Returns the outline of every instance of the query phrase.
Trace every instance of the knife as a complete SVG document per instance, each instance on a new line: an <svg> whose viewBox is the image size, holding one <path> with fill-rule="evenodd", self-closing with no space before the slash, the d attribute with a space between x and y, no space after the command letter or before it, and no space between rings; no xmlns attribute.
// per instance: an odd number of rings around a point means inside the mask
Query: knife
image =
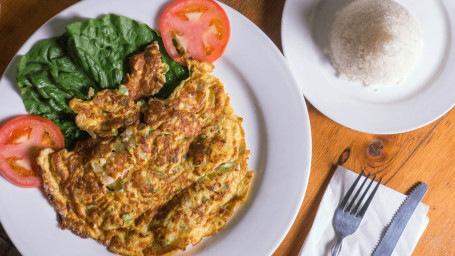
<svg viewBox="0 0 455 256"><path fill-rule="evenodd" d="M424 183L420 183L409 195L405 200L396 213L383 236L374 251L372 255L375 256L387 256L391 255L398 241L410 218L421 200L424 196L428 189L428 185Z"/></svg>

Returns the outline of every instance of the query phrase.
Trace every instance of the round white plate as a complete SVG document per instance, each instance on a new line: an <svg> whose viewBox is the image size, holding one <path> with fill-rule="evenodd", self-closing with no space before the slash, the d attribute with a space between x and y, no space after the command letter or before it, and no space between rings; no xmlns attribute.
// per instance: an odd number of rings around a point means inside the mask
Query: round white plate
<svg viewBox="0 0 455 256"><path fill-rule="evenodd" d="M309 176L311 156L311 134L307 110L304 100L295 82L283 56L269 38L252 23L233 9L223 5L231 22L231 39L224 56L214 63L216 68L214 74L222 80L229 95L236 114L244 118L247 146L251 152L249 167L256 172L249 199L223 230L214 236L205 239L197 246L188 248L186 253L197 253L201 255L271 255L279 245L289 230L300 208L307 185ZM102 246L92 239L83 239L66 230L60 230L57 225L56 214L42 193L40 189L26 189L15 187L0 176L0 221L16 246L24 256L44 255L48 256L75 255L107 255L111 254ZM0 123L13 116L26 113L16 87L15 77L18 60L39 40L63 34L66 24L88 18L95 18L104 14L113 13L130 17L156 28L162 9L170 2L163 0L133 0L129 1L115 0L99 0L95 1L83 1L65 10L50 20L31 36L11 62L0 82Z"/></svg>
<svg viewBox="0 0 455 256"><path fill-rule="evenodd" d="M450 110L455 102L455 51L454 47L455 35L455 2L451 0L437 0L419 1L418 5L414 0L395 0L411 12L420 25L423 35L424 46L423 53L417 65L404 83L398 86L380 87L367 87L359 83L345 81L337 77L335 68L331 65L328 56L324 53L328 47L328 35L337 11L353 0L287 0L283 11L282 24L282 43L285 56L301 90L310 103L332 120L352 129L367 133L382 134L393 134L412 130L432 122Z"/></svg>

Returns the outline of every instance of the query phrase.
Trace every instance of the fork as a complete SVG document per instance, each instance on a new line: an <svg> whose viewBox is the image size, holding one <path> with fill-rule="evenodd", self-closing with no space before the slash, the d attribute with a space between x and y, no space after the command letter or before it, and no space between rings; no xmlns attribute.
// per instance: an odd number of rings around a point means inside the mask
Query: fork
<svg viewBox="0 0 455 256"><path fill-rule="evenodd" d="M336 235L336 242L331 251L331 255L334 256L338 255L340 253L342 245L342 240L346 237L352 235L358 228L366 211L374 196L383 178L380 178L377 184L373 190L370 194L362 208L359 210L362 202L376 177L376 174L374 176L355 205L354 204L362 189L371 174L367 175L359 188L350 202L346 208L346 205L348 202L351 195L360 179L363 175L364 171L362 171L351 186L339 205L335 212L333 223L335 229Z"/></svg>

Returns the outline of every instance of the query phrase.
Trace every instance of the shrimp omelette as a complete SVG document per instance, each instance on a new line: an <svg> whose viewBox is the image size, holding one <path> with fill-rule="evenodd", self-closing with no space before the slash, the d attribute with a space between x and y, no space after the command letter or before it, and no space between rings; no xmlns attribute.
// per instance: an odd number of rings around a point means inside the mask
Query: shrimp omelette
<svg viewBox="0 0 455 256"><path fill-rule="evenodd" d="M161 62L158 44L152 43L143 53L133 56L130 60L131 69L123 84L129 90L106 90L98 92L90 101L70 100L70 107L77 113L76 125L93 136L85 141L79 141L72 151L64 150L55 153L52 149L42 150L38 158L39 174L43 180L45 193L57 213L57 218L60 228L66 229L83 238L93 238L106 246L109 251L123 255L161 255L170 254L183 250L190 244L195 245L204 237L212 235L223 228L238 206L245 201L254 173L248 170L247 161L249 152L246 148L241 118L235 115L222 83L215 77L208 74L214 70L211 64L188 60L189 78L183 81L168 99L147 98L160 90L165 82L164 74L167 70L167 65Z"/></svg>

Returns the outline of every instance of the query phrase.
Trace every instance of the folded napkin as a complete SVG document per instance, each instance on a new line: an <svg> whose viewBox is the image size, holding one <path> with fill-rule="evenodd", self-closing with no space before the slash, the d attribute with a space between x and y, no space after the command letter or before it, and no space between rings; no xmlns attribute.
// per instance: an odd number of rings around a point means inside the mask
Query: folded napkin
<svg viewBox="0 0 455 256"><path fill-rule="evenodd" d="M371 255L375 247L378 243L385 228L391 221L396 212L407 196L383 185L380 185L358 229L353 235L346 237L343 241L342 248L340 256L358 256ZM335 232L332 223L333 217L335 210L345 194L354 181L359 175L340 166L339 166L335 172L324 194L320 204L312 227L300 252L302 256L308 256L330 255L331 248L335 241ZM398 242L392 255L401 256L411 255L429 221L427 214L430 206L420 203L409 221ZM372 187L377 183L373 182Z"/></svg>

